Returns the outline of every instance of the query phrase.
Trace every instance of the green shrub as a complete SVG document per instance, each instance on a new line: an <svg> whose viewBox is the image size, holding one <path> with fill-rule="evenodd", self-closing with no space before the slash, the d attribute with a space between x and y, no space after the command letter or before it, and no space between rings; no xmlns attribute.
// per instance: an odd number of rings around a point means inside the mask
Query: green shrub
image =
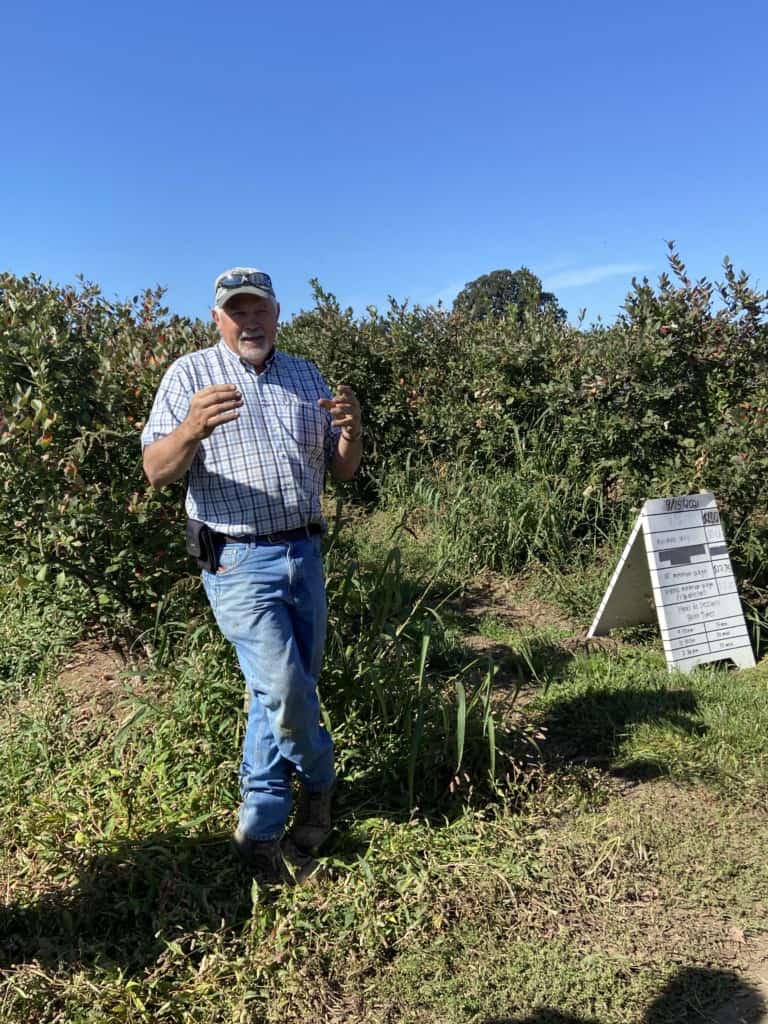
<svg viewBox="0 0 768 1024"><path fill-rule="evenodd" d="M646 497L710 489L718 495L742 578L759 600L768 560L768 479L765 468L768 434L768 300L726 261L723 284L690 280L673 247L670 272L657 283L636 282L615 324L581 332L551 313L474 320L459 312L397 304L356 317L315 282L315 306L281 328L280 347L315 360L331 385L351 384L361 397L367 429L364 469L346 491L368 501L381 499L386 480L420 480L454 502L447 515L466 545L473 543L472 562L514 568L529 558L567 560L577 541L595 542L625 522ZM0 464L5 482L0 497L0 542L20 577L76 578L89 589L101 618L147 625L158 602L188 570L182 549L180 487L159 494L145 485L137 437L163 370L175 356L212 341L211 328L168 314L155 290L129 303L110 303L92 286L57 288L36 278L0 277Z"/></svg>
<svg viewBox="0 0 768 1024"><path fill-rule="evenodd" d="M160 304L161 292L148 291L130 303L109 303L94 286L59 288L33 277L19 279L3 274L0 283L0 470L4 482L0 494L0 538L5 562L21 581L31 578L63 586L67 579L78 579L92 595L94 620L146 623L155 615L151 608L183 572L180 494L174 490L161 494L148 487L141 469L139 433L163 370L173 358L204 341L202 326L168 314Z"/></svg>
<svg viewBox="0 0 768 1024"><path fill-rule="evenodd" d="M331 382L350 382L360 395L366 418L366 475L352 490L361 496L380 496L381 486L408 465L408 480L425 479L425 487L466 495L476 490L488 507L484 492L489 487L500 499L492 522L481 518L474 533L479 556L490 547L498 565L542 553L543 527L533 518L515 553L516 515L526 486L543 500L542 514L550 516L545 542L551 556L567 555L574 537L600 537L627 519L645 498L708 489L717 493L741 570L757 588L763 586L768 558L766 448L768 437L768 296L751 288L746 274L737 274L726 259L722 284L691 280L674 248L670 247L671 275L662 275L657 287L637 280L616 323L581 332L551 315L491 318L478 322L457 312L392 304L385 315L372 308L359 320L316 285L316 306L282 329L281 344L315 360ZM511 488L506 521L502 496L505 485Z"/></svg>

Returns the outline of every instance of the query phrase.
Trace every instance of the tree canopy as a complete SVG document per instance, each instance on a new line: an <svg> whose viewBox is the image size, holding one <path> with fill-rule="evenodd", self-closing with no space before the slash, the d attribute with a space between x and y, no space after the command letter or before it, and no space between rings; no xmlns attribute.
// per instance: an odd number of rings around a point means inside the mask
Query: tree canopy
<svg viewBox="0 0 768 1024"><path fill-rule="evenodd" d="M553 293L542 291L542 281L527 268L523 266L514 272L507 269L493 271L466 284L453 302L453 311L464 313L477 320L508 315L511 306L515 308L520 319L530 314L553 313L558 320L565 321L567 314Z"/></svg>

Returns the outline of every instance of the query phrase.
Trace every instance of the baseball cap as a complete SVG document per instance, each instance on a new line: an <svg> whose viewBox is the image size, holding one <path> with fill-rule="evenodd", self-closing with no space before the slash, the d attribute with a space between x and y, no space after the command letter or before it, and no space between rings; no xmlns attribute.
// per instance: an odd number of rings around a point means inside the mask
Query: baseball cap
<svg viewBox="0 0 768 1024"><path fill-rule="evenodd" d="M240 294L249 294L261 297L276 298L270 275L257 268L247 267L234 267L219 274L215 282L215 305L220 308L233 297Z"/></svg>

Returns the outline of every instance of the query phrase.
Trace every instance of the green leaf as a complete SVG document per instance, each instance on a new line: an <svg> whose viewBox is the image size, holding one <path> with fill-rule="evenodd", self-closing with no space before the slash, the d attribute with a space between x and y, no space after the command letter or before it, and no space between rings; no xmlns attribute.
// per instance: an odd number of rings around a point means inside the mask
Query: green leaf
<svg viewBox="0 0 768 1024"><path fill-rule="evenodd" d="M458 773L463 760L465 741L467 708L466 707L466 691L461 681L457 679L455 684L457 700L456 719L456 749L457 759L455 771Z"/></svg>

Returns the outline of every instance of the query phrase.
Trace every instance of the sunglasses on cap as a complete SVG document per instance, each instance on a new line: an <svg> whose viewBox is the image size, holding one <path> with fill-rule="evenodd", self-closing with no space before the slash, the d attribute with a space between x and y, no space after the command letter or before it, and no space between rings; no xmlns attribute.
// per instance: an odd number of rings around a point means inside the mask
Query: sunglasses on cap
<svg viewBox="0 0 768 1024"><path fill-rule="evenodd" d="M273 288L271 278L267 274L259 272L253 273L235 273L229 274L216 281L216 288L222 288L229 289L246 285L250 285L264 289L273 292Z"/></svg>

